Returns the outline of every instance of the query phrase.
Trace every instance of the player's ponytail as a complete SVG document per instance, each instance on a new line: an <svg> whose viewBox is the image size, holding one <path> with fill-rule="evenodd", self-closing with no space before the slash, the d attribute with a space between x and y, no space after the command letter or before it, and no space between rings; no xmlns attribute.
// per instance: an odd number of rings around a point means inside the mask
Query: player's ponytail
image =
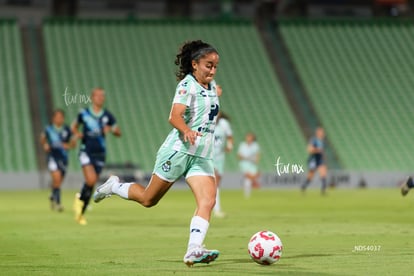
<svg viewBox="0 0 414 276"><path fill-rule="evenodd" d="M179 49L179 53L176 55L175 64L179 66L179 68L176 74L178 80L182 80L186 75L193 72L192 61L197 61L206 55L212 53L218 53L216 49L210 45L200 40L195 40L193 41L187 42Z"/></svg>

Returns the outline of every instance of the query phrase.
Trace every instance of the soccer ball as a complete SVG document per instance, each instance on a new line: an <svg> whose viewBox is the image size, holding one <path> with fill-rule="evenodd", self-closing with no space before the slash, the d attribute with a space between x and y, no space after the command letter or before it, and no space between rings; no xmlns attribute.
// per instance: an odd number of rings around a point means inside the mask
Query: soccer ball
<svg viewBox="0 0 414 276"><path fill-rule="evenodd" d="M250 240L248 244L248 252L253 261L259 264L264 265L269 265L274 263L279 260L282 254L283 246L281 241L279 237L274 233L270 231L260 231L253 235Z"/></svg>

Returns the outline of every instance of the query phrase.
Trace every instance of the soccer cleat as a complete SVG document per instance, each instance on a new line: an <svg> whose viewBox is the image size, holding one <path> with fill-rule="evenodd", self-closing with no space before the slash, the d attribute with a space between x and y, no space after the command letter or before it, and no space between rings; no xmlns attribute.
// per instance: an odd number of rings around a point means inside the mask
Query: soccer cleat
<svg viewBox="0 0 414 276"><path fill-rule="evenodd" d="M191 267L196 263L205 263L207 264L215 260L219 255L219 251L217 250L209 250L207 249L203 246L196 246L198 247L194 247L187 251L186 255L185 255L183 260L185 264L189 267Z"/></svg>
<svg viewBox="0 0 414 276"><path fill-rule="evenodd" d="M402 184L400 188L401 188L401 192L402 196L406 196L408 193L410 189L410 186L409 188L408 183L413 181L411 177L408 177Z"/></svg>
<svg viewBox="0 0 414 276"><path fill-rule="evenodd" d="M80 194L78 193L76 193L73 206L73 209L75 213L75 221L82 225L86 225L87 224L82 212L84 204L85 203L81 200L80 199Z"/></svg>
<svg viewBox="0 0 414 276"><path fill-rule="evenodd" d="M64 207L60 204L57 203L55 206L55 209L54 210L58 212L63 212L64 211Z"/></svg>
<svg viewBox="0 0 414 276"><path fill-rule="evenodd" d="M94 202L98 203L99 202L104 199L111 196L112 194L112 186L119 183L119 178L116 176L110 176L106 182L98 187L97 188L93 196Z"/></svg>
<svg viewBox="0 0 414 276"><path fill-rule="evenodd" d="M78 224L83 225L87 225L87 222L84 216L82 214L77 220Z"/></svg>
<svg viewBox="0 0 414 276"><path fill-rule="evenodd" d="M57 204L53 199L54 198L50 198L50 207L52 211L54 211L56 207L56 203Z"/></svg>

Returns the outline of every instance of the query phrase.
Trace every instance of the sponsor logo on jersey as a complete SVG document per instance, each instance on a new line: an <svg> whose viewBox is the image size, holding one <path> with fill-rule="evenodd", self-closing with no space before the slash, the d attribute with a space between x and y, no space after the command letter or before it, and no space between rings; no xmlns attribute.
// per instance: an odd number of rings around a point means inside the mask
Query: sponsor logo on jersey
<svg viewBox="0 0 414 276"><path fill-rule="evenodd" d="M178 93L180 95L185 95L187 92L187 90L183 89L181 90L179 90Z"/></svg>

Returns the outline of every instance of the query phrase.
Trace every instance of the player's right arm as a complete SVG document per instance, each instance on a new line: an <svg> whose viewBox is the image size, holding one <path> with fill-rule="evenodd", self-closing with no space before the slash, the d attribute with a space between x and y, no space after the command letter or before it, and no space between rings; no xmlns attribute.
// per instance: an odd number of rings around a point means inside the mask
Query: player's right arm
<svg viewBox="0 0 414 276"><path fill-rule="evenodd" d="M190 128L188 126L185 122L183 117L187 107L186 105L178 103L174 103L172 106L170 113L169 119L169 123L175 128L182 133L184 138L184 142L190 142L191 145L194 145L197 136L202 136L202 135L199 131L194 131Z"/></svg>
<svg viewBox="0 0 414 276"><path fill-rule="evenodd" d="M71 125L71 131L73 136L75 140L83 138L83 134L79 131L79 127L82 121L82 115L81 111L78 115L77 119L75 119Z"/></svg>
<svg viewBox="0 0 414 276"><path fill-rule="evenodd" d="M50 145L48 143L46 136L44 132L42 132L40 138L40 144L41 144L43 149L45 152L49 152L50 150Z"/></svg>
<svg viewBox="0 0 414 276"><path fill-rule="evenodd" d="M317 147L316 147L313 139L308 143L307 150L309 154L314 154L319 153L322 151Z"/></svg>
<svg viewBox="0 0 414 276"><path fill-rule="evenodd" d="M63 143L63 146L65 150L68 150L74 148L76 146L77 136L75 135L74 134L70 127L68 130L70 131L69 135L68 140Z"/></svg>

